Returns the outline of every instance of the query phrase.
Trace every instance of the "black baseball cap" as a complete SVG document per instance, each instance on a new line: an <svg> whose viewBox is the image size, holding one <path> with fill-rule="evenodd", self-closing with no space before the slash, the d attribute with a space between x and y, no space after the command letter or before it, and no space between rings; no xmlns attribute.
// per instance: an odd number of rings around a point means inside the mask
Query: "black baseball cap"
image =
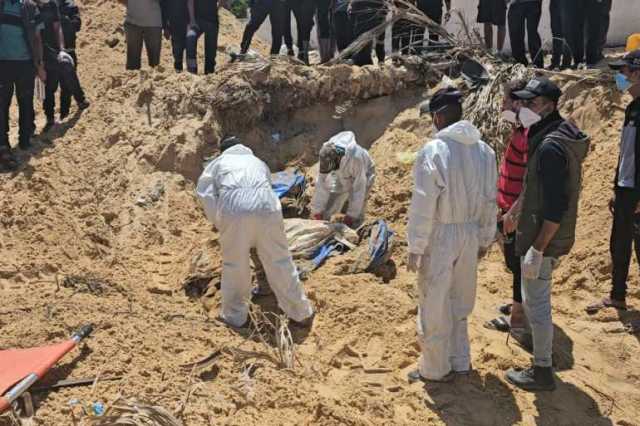
<svg viewBox="0 0 640 426"><path fill-rule="evenodd" d="M541 96L545 97L554 101L558 101L562 94L561 89L551 80L545 77L535 77L529 81L523 90L513 92L512 95L515 99L526 100L532 99Z"/></svg>
<svg viewBox="0 0 640 426"><path fill-rule="evenodd" d="M448 87L436 91L427 104L425 103L421 104L420 111L421 114L428 113L434 113L440 111L450 105L461 105L463 94L457 89L452 87Z"/></svg>
<svg viewBox="0 0 640 426"><path fill-rule="evenodd" d="M609 67L615 70L618 70L626 66L635 69L640 69L640 48L627 53L621 58L613 62L609 63Z"/></svg>
<svg viewBox="0 0 640 426"><path fill-rule="evenodd" d="M220 151L223 152L232 147L241 143L240 139L238 137L234 136L228 136L223 139L220 143L219 148L220 146Z"/></svg>

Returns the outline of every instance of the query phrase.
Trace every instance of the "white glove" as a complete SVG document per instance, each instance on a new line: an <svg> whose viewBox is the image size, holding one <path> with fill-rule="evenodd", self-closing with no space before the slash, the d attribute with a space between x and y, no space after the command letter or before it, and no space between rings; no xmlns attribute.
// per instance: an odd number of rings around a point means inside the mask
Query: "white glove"
<svg viewBox="0 0 640 426"><path fill-rule="evenodd" d="M410 272L418 272L419 269L422 262L422 255L411 253L409 253L407 263L407 270Z"/></svg>
<svg viewBox="0 0 640 426"><path fill-rule="evenodd" d="M64 51L60 51L57 56L57 59L59 63L69 63L74 66L74 62L72 57L68 53Z"/></svg>
<svg viewBox="0 0 640 426"><path fill-rule="evenodd" d="M522 274L525 279L534 280L539 278L541 268L543 260L543 252L537 250L532 246L525 255L524 260L522 267Z"/></svg>

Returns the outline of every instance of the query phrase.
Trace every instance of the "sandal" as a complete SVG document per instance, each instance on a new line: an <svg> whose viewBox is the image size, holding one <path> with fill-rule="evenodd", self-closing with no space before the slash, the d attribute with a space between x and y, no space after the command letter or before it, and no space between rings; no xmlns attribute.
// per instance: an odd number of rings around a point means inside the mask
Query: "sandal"
<svg viewBox="0 0 640 426"><path fill-rule="evenodd" d="M502 314L506 316L508 316L511 314L512 308L512 303L508 303L501 305L498 307L498 311Z"/></svg>
<svg viewBox="0 0 640 426"><path fill-rule="evenodd" d="M511 328L509 321L503 316L500 316L484 323L485 328L502 332L508 332Z"/></svg>
<svg viewBox="0 0 640 426"><path fill-rule="evenodd" d="M592 315L606 308L615 308L621 310L626 310L627 308L625 302L621 302L608 298L604 298L598 302L593 303L587 306L585 310L587 314Z"/></svg>

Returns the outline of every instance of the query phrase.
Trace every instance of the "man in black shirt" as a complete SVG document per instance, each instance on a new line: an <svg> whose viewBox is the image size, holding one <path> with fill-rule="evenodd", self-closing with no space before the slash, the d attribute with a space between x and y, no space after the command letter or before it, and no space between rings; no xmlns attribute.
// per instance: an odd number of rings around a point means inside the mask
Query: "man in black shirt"
<svg viewBox="0 0 640 426"><path fill-rule="evenodd" d="M514 92L513 96L522 101L524 106L518 112L520 122L529 129L527 173L516 237L516 252L521 258L523 305L526 315L528 332L519 335L512 333L515 339L526 347L532 348L534 356L533 366L524 370L512 369L507 372L507 379L513 384L527 391L554 390L555 386L552 365L553 324L551 314L551 300L552 272L559 257L569 254L575 240L575 229L581 185L581 166L588 149L588 138L572 123L563 119L557 109L561 91L553 82L542 76L529 81L524 90Z"/></svg>
<svg viewBox="0 0 640 426"><path fill-rule="evenodd" d="M627 54L620 60L610 64L610 67L617 71L616 82L620 91L629 93L633 96L633 100L627 107L625 113L625 119L621 136L619 159L615 174L614 189L614 195L610 202L609 207L613 215L613 225L611 233L610 246L613 267L612 276L612 287L609 297L587 307L587 312L594 313L605 307L614 307L620 309L626 309L627 282L632 250L634 245L637 259L640 263L640 50L636 50Z"/></svg>
<svg viewBox="0 0 640 426"><path fill-rule="evenodd" d="M190 23L188 27L186 41L187 70L191 73L197 74L197 42L199 37L203 34L205 35L204 46L205 52L205 61L204 73L209 74L215 71L218 40L219 25L218 12L218 0L188 0L187 4Z"/></svg>
<svg viewBox="0 0 640 426"><path fill-rule="evenodd" d="M78 78L73 57L65 50L65 40L61 20L60 10L57 1L64 5L63 0L57 0L39 4L40 14L44 25L43 36L44 61L47 77L45 84L45 96L43 107L47 120L42 132L47 132L55 123L55 93L60 85L64 88L67 97L71 94L75 99L80 110L86 109L89 105L86 99ZM61 116L66 117L68 113L69 99L61 110ZM69 3L66 10L72 10L75 4ZM70 39L75 45L75 33ZM69 27L66 32L69 33Z"/></svg>

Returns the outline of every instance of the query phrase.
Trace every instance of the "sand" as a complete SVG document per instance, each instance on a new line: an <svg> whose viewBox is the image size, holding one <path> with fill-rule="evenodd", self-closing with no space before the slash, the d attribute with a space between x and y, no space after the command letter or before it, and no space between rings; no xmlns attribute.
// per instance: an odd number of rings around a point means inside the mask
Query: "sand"
<svg viewBox="0 0 640 426"><path fill-rule="evenodd" d="M430 120L419 118L415 107L425 95L428 82L410 69L305 68L282 59L270 67L224 68L215 77L173 75L168 43L163 46L163 65L155 70L124 72L123 10L115 2L83 1L85 23L79 47L81 77L93 106L39 139L17 173L0 175L0 348L27 347L62 340L81 324L93 322L96 333L55 367L46 380L95 376L124 376L121 381L99 381L96 387L73 388L37 395L35 425L73 425L69 400L112 402L120 394L156 403L175 413L185 424L280 425L307 424L331 425L424 424L477 425L535 424L550 425L640 425L639 339L622 331L622 322L640 317L635 309L621 315L611 309L590 318L582 310L589 302L608 293L611 267L607 242L612 219L606 207L610 196L624 106L630 100L616 95L614 86L559 80L566 92L561 109L594 139L586 161L576 247L555 272L553 299L556 334L554 349L559 388L555 393L534 395L513 389L503 378L505 369L528 364L530 356L499 333L484 329L481 324L496 315L496 306L510 297L510 281L497 246L480 266L477 305L470 322L473 374L447 385L409 385L405 378L419 357L415 336L415 276L405 271L405 226L411 186L411 167L396 160L396 153L416 151L431 133ZM206 305L185 295L181 283L195 271L219 270L220 250L215 230L206 221L192 190L204 157L215 153L215 144L224 133L238 132L273 169L295 164L308 171L315 162L316 149L329 135L346 128L355 130L376 161L379 175L368 209L369 216L385 218L398 234L393 256L398 272L388 284L371 274L343 275L349 256L332 259L304 283L318 313L311 331L293 330L297 360L293 369L282 369L261 340L232 330L215 320L220 295L208 298ZM242 27L227 13L223 13L220 50L237 45ZM66 287L64 278L73 274L102 280L102 291L88 291L84 286ZM203 358L220 349L215 365L196 372L180 367ZM639 306L640 289L636 264L629 279L631 306ZM265 310L274 309L274 300L260 301ZM238 349L263 355L247 359ZM113 36L120 42L112 49L105 42ZM273 133L281 133L282 144L272 143ZM242 375L253 364L252 376Z"/></svg>

